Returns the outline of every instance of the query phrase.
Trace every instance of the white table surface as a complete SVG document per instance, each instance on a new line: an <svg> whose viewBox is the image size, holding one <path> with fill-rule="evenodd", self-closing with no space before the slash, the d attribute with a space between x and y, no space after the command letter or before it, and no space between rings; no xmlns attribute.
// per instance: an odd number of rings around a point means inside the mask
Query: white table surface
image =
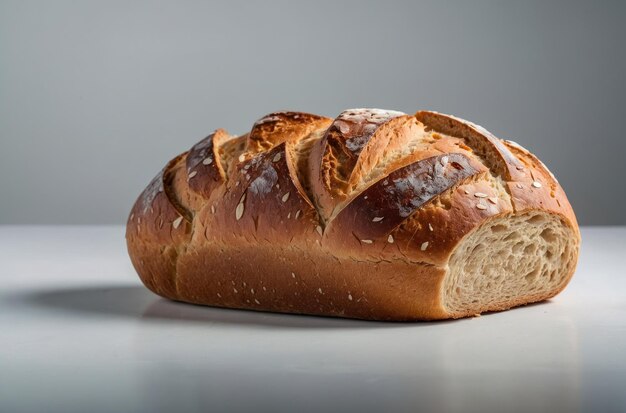
<svg viewBox="0 0 626 413"><path fill-rule="evenodd" d="M385 323L207 308L171 302L153 295L141 285L127 257L122 227L0 227L0 412L154 412L213 411L295 412L312 411L525 411L569 412L574 411L626 411L626 236L626 228L584 228L581 260L573 281L563 294L548 302L471 319L431 323Z"/></svg>

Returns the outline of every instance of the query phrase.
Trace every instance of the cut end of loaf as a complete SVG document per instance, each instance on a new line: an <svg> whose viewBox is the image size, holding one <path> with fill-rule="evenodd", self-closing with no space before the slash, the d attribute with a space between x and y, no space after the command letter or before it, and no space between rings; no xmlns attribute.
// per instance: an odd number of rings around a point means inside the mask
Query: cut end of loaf
<svg viewBox="0 0 626 413"><path fill-rule="evenodd" d="M529 303L541 301L556 295L567 285L575 269L579 239L574 229L563 221L560 216L536 211L518 215L502 216L491 220L472 233L457 247L450 260L448 273L445 278L442 293L442 303L445 310L451 317L458 318L489 311L498 311Z"/></svg>

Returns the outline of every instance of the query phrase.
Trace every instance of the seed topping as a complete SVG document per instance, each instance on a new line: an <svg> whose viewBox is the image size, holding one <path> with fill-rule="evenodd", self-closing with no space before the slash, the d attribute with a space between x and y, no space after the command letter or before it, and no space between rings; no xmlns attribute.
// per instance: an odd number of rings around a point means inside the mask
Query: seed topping
<svg viewBox="0 0 626 413"><path fill-rule="evenodd" d="M184 217L180 216L178 218L174 220L172 224L174 229L177 229L180 225L182 222L183 218Z"/></svg>

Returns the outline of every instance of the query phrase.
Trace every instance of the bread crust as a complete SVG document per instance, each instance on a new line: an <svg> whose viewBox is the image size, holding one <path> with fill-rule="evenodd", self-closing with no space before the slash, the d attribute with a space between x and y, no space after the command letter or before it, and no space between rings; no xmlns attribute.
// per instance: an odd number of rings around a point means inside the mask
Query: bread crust
<svg viewBox="0 0 626 413"><path fill-rule="evenodd" d="M452 116L430 111L420 111L416 113L416 118L432 129L464 138L468 141L478 141L483 143L485 149L495 160L492 169L501 174L506 184L514 211L520 213L527 210L537 209L564 216L578 232L577 220L565 193L552 173L532 154L514 142L501 140L482 127L471 122Z"/></svg>
<svg viewBox="0 0 626 413"><path fill-rule="evenodd" d="M126 236L130 258L143 283L152 291L166 298L211 306L382 320L428 320L467 316L484 311L501 310L555 296L567 283L574 272L564 275L567 280L558 290L530 294L477 309L453 313L444 307L442 288L451 256L470 234L494 219L537 211L556 216L572 231L572 243L577 249L581 238L574 213L558 181L536 157L513 142L500 140L479 126L455 117L421 110L412 116L393 111L361 109L346 111L335 119L299 112L274 112L255 122L250 133L236 138L220 128L168 163L136 200L128 219Z"/></svg>

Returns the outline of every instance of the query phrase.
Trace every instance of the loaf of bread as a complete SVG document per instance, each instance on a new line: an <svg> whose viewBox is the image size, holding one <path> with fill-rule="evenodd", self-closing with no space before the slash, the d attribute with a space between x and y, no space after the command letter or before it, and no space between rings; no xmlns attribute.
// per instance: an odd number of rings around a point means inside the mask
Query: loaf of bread
<svg viewBox="0 0 626 413"><path fill-rule="evenodd" d="M248 134L234 137L221 128L169 162L140 195L128 217L126 239L131 260L143 283L156 294L170 299L219 307L380 320L428 320L466 317L548 299L563 290L575 271L581 238L575 216L560 184L540 160L516 143L498 138L476 124L448 115L423 110L411 116L397 111L373 109L344 110L335 120L307 113L276 112L259 119Z"/></svg>

